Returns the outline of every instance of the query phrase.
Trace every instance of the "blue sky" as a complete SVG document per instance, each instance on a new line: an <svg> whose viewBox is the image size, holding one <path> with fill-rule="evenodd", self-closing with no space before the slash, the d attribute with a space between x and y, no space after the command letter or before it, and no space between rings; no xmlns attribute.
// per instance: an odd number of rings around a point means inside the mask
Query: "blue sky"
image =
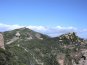
<svg viewBox="0 0 87 65"><path fill-rule="evenodd" d="M15 24L19 26L37 26L37 27L39 26L51 28L53 30L55 28L59 26L63 28L64 29L66 29L67 27L67 29L71 27L75 29L76 27L80 32L78 32L80 35L81 36L86 37L87 33L86 35L87 23L87 0L0 0L0 22L1 24L10 25L15 25ZM81 30L85 30L84 34L83 32L82 34ZM52 32L54 31L50 31ZM81 32L81 34L79 33Z"/></svg>

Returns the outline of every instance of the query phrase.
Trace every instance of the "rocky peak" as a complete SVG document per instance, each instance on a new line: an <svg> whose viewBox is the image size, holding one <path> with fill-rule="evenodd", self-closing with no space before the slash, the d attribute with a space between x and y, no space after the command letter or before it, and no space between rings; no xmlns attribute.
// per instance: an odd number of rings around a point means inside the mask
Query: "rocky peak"
<svg viewBox="0 0 87 65"><path fill-rule="evenodd" d="M78 37L75 32L71 32L73 33L64 34L60 36L59 37L59 42L62 42L72 44L76 44L76 45L80 44L84 44L84 40Z"/></svg>
<svg viewBox="0 0 87 65"><path fill-rule="evenodd" d="M68 39L73 39L77 37L75 33L76 32L74 32L70 33L64 34L59 37L61 39L65 38Z"/></svg>

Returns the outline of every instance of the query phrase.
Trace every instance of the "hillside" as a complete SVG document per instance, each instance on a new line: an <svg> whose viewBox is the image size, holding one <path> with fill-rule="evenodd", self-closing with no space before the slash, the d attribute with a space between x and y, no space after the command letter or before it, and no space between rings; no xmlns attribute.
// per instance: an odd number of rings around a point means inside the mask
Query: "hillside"
<svg viewBox="0 0 87 65"><path fill-rule="evenodd" d="M85 50L86 52L86 44L84 39L80 38L73 32L74 33L69 33L61 35L62 36L52 38L48 36L34 31L27 28L19 28L21 29L17 29L10 31L3 32L5 46L5 50L1 51L0 52L0 58L3 58L1 59L0 60L0 65L75 65L75 64L78 65L78 64L81 65L81 63L79 63L85 59L82 58L87 58L86 57L83 53L85 53L81 51ZM4 59L2 64L2 59ZM1 55L5 54L4 55L4 56ZM82 60L80 59L84 59ZM7 53L4 53L5 52ZM6 59L8 60L5 60Z"/></svg>

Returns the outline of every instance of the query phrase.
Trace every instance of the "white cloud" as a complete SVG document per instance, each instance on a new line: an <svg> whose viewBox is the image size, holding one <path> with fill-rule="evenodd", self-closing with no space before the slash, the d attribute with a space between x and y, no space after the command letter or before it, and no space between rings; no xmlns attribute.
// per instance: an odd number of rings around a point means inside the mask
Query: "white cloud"
<svg viewBox="0 0 87 65"><path fill-rule="evenodd" d="M72 29L76 30L78 28L72 27L73 26L68 27L56 26L56 28L61 29Z"/></svg>
<svg viewBox="0 0 87 65"><path fill-rule="evenodd" d="M17 25L12 25L4 24L0 23L0 31L6 31L15 29L19 28L26 27L30 29L34 30L38 32L46 34L53 37L58 36L65 33L72 32L76 32L78 36L79 34L80 37L84 37L85 38L86 37L87 38L86 36L87 34L86 35L87 29L84 29L80 31L80 30L72 26L68 27L64 27L60 26L52 27L38 26L31 26L33 25L26 26L22 26L15 24Z"/></svg>
<svg viewBox="0 0 87 65"><path fill-rule="evenodd" d="M49 28L46 33L51 36L53 37L58 36L62 34L68 33L71 32L76 32L77 30L77 28L73 27L68 27L56 26L57 27Z"/></svg>
<svg viewBox="0 0 87 65"><path fill-rule="evenodd" d="M48 29L46 27L42 26L30 26L32 25L26 27L29 28L33 30L42 31L40 30L46 31Z"/></svg>
<svg viewBox="0 0 87 65"><path fill-rule="evenodd" d="M0 23L0 31L4 31L11 30L23 27L24 26L14 25L9 25Z"/></svg>

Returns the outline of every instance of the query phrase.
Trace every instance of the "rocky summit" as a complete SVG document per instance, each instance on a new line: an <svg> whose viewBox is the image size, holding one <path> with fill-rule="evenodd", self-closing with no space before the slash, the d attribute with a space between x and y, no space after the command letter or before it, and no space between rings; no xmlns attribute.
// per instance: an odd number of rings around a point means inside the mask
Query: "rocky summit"
<svg viewBox="0 0 87 65"><path fill-rule="evenodd" d="M47 35L39 33L24 27L24 28L17 29L10 31L8 31L0 33L0 65L86 65L87 63L87 50L86 45L87 47L87 41L77 36L75 32L64 34L57 37L55 37L53 38Z"/></svg>

